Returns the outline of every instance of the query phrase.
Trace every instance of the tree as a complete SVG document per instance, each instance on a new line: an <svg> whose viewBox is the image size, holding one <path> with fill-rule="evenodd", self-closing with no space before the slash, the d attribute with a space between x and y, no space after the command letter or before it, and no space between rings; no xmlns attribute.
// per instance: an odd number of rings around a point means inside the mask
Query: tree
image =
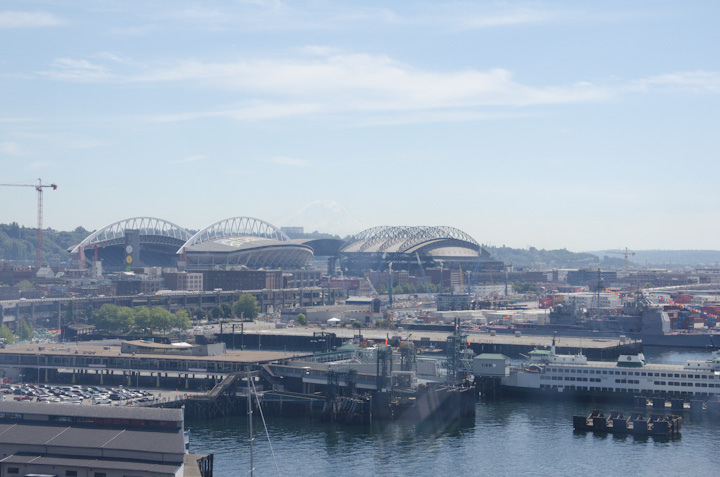
<svg viewBox="0 0 720 477"><path fill-rule="evenodd" d="M308 325L308 321L306 316L302 313L299 313L296 318L297 323L301 326L306 326Z"/></svg>
<svg viewBox="0 0 720 477"><path fill-rule="evenodd" d="M189 310L190 316L191 314L191 319L193 319L200 320L205 318L205 313L203 309L198 307L193 307L193 308Z"/></svg>
<svg viewBox="0 0 720 477"><path fill-rule="evenodd" d="M172 313L164 308L159 307L155 307L151 309L151 329L153 330L165 332L170 329L171 325L172 317Z"/></svg>
<svg viewBox="0 0 720 477"><path fill-rule="evenodd" d="M17 285L19 291L28 291L33 289L34 287L32 283L28 280L21 280Z"/></svg>
<svg viewBox="0 0 720 477"><path fill-rule="evenodd" d="M151 328L152 320L150 308L146 306L142 306L134 308L134 320L136 328L143 330L150 330Z"/></svg>
<svg viewBox="0 0 720 477"><path fill-rule="evenodd" d="M134 326L134 314L133 310L129 307L120 307L118 310L115 326L117 331L120 331L126 333L131 331Z"/></svg>
<svg viewBox="0 0 720 477"><path fill-rule="evenodd" d="M231 318L232 316L232 307L230 304L226 303L222 303L220 306L222 310L222 314L223 318Z"/></svg>
<svg viewBox="0 0 720 477"><path fill-rule="evenodd" d="M187 310L183 309L178 309L173 315L171 319L171 327L175 329L186 330L191 327L191 323L190 316Z"/></svg>
<svg viewBox="0 0 720 477"><path fill-rule="evenodd" d="M68 323L74 323L75 318L74 313L74 308L73 306L69 306L65 312L65 322Z"/></svg>
<svg viewBox="0 0 720 477"><path fill-rule="evenodd" d="M20 341L30 341L34 336L34 331L32 327L23 319L21 319L17 326L17 334Z"/></svg>
<svg viewBox="0 0 720 477"><path fill-rule="evenodd" d="M233 314L237 317L241 317L246 320L252 320L258 316L259 308L255 296L248 294L242 294L239 298L233 305Z"/></svg>
<svg viewBox="0 0 720 477"><path fill-rule="evenodd" d="M363 324L359 321L356 320L352 322L352 327L355 328L359 328L357 329L363 328Z"/></svg>
<svg viewBox="0 0 720 477"><path fill-rule="evenodd" d="M211 314L212 318L216 320L222 317L223 315L223 311L221 307L220 306L216 306L211 309Z"/></svg>
<svg viewBox="0 0 720 477"><path fill-rule="evenodd" d="M121 307L111 304L104 304L100 309L93 312L91 321L98 329L110 332L127 332L132 329L135 321L134 317L134 313L132 309L128 307Z"/></svg>
<svg viewBox="0 0 720 477"><path fill-rule="evenodd" d="M13 344L15 340L13 334L7 326L3 324L0 328L0 338L4 339L5 343L8 344Z"/></svg>
<svg viewBox="0 0 720 477"><path fill-rule="evenodd" d="M93 311L91 318L91 322L97 329L107 331L113 331L115 328L115 324L117 317L118 306L111 304L104 304L100 309Z"/></svg>

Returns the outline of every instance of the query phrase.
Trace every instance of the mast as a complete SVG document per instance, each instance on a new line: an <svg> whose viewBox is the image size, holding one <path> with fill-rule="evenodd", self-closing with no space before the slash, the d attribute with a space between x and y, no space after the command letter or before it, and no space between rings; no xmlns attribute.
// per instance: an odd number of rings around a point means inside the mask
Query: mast
<svg viewBox="0 0 720 477"><path fill-rule="evenodd" d="M247 405L248 423L249 433L250 455L250 462L249 475L252 477L254 476L253 449L253 443L254 439L253 437L252 414L253 414L251 401L252 397L251 385L250 381L251 377L250 368L248 365L247 372Z"/></svg>

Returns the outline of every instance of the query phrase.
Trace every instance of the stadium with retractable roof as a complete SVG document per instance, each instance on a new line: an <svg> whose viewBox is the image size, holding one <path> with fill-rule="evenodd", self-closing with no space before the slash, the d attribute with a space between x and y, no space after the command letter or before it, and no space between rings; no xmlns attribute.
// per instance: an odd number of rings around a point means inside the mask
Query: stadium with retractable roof
<svg viewBox="0 0 720 477"><path fill-rule="evenodd" d="M471 270L479 267L483 270L503 270L503 263L492 258L488 252L476 241L466 233L456 228L443 226L381 226L364 230L347 241L340 251L343 269L357 273L364 270L387 270L392 262L392 270L407 270L418 266L419 261L424 268L434 268L442 265L447 268L458 267Z"/></svg>

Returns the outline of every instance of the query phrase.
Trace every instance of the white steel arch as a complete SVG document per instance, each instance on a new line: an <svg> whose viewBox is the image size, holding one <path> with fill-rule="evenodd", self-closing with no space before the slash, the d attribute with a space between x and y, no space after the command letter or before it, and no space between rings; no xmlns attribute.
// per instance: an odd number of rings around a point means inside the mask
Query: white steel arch
<svg viewBox="0 0 720 477"><path fill-rule="evenodd" d="M271 224L262 220L250 217L234 217L221 220L207 226L188 239L184 245L176 253L181 254L184 249L197 244L220 239L244 236L258 237L276 240L282 242L291 242L290 238L278 228Z"/></svg>
<svg viewBox="0 0 720 477"><path fill-rule="evenodd" d="M479 250L480 246L474 239L464 232L453 227L441 226L396 226L392 227L380 226L364 230L350 239L343 247L341 251L346 252L389 252L404 253L416 246L421 244L439 240L455 240L466 244L470 248Z"/></svg>
<svg viewBox="0 0 720 477"><path fill-rule="evenodd" d="M134 217L115 222L105 226L91 234L78 244L72 248L71 253L78 253L81 249L90 248L95 245L103 244L107 245L123 242L126 230L139 230L140 236L151 237L155 237L154 241L165 242L171 244L188 240L191 235L187 230L171 222L162 219L151 217Z"/></svg>

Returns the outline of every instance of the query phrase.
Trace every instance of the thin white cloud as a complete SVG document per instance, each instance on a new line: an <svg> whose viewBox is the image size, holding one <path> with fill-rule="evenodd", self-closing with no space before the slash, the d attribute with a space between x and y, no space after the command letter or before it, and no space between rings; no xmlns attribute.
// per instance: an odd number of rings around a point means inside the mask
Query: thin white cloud
<svg viewBox="0 0 720 477"><path fill-rule="evenodd" d="M535 115L527 112L512 112L508 113L500 112L493 112L440 110L438 111L427 111L393 114L374 115L367 119L361 119L353 126L368 127L389 126L413 124L441 123L476 121L503 120L525 118L534 116Z"/></svg>
<svg viewBox="0 0 720 477"><path fill-rule="evenodd" d="M53 164L52 163L45 161L37 161L30 164L29 163L28 169L35 171L45 169L49 166Z"/></svg>
<svg viewBox="0 0 720 477"><path fill-rule="evenodd" d="M720 72L716 71L708 71L698 70L694 71L678 72L658 75L650 77L634 82L630 88L645 91L659 90L663 91L672 90L678 90L699 93L720 93Z"/></svg>
<svg viewBox="0 0 720 477"><path fill-rule="evenodd" d="M51 66L51 70L38 73L42 75L58 80L87 82L105 82L114 78L107 67L85 60L79 60L68 58L60 58L53 60Z"/></svg>
<svg viewBox="0 0 720 477"><path fill-rule="evenodd" d="M601 21L621 17L605 10L596 12L588 9L572 8L554 8L538 3L513 5L508 2L462 2L396 3L391 6L371 6L357 3L294 1L261 1L218 2L213 4L169 6L162 4L162 8L147 7L136 20L166 24L173 23L194 30L234 30L238 31L269 30L291 31L296 30L347 30L366 31L366 27L418 28L433 28L445 30L492 28L558 22Z"/></svg>
<svg viewBox="0 0 720 477"><path fill-rule="evenodd" d="M78 149L85 149L108 146L112 144L112 141L89 139L77 141L72 142L69 146L70 147Z"/></svg>
<svg viewBox="0 0 720 477"><path fill-rule="evenodd" d="M290 103L273 103L263 102L263 103L235 106L211 111L197 112L193 112L159 115L153 117L152 120L158 122L168 122L185 121L209 118L227 118L242 121L254 121L287 118L307 115L323 111L323 106L318 104Z"/></svg>
<svg viewBox="0 0 720 477"><path fill-rule="evenodd" d="M158 83L167 82L186 82L250 94L256 97L283 98L283 102L310 104L322 104L325 110L416 110L430 108L465 107L495 105L518 106L596 101L607 98L611 92L587 83L573 85L540 87L525 85L516 81L510 71L500 68L481 71L471 69L458 71L440 72L422 70L384 56L360 54L338 54L321 57L272 60L256 60L225 63L207 63L196 61L184 61L165 68L156 68L125 79L125 81ZM105 80L101 70L88 67L82 68L100 81ZM70 75L63 73L57 77L71 76L77 71L73 68Z"/></svg>
<svg viewBox="0 0 720 477"><path fill-rule="evenodd" d="M108 60L117 63L130 65L134 63L132 59L118 55L111 52L104 51L96 53L91 57L97 59L104 60Z"/></svg>
<svg viewBox="0 0 720 477"><path fill-rule="evenodd" d="M264 162L276 164L285 166L298 167L309 167L313 164L309 161L302 159L284 156L274 156L276 157L265 158Z"/></svg>
<svg viewBox="0 0 720 477"><path fill-rule="evenodd" d="M134 26L113 27L108 29L107 33L111 35L129 37L138 37L145 36L152 32L156 30L156 28L150 25L132 25Z"/></svg>
<svg viewBox="0 0 720 477"><path fill-rule="evenodd" d="M607 86L581 80L571 84L535 85L523 83L510 70L502 68L443 71L429 70L398 61L388 56L351 53L323 46L309 46L300 50L301 55L289 58L253 59L222 62L205 62L197 60L183 60L171 63L143 63L108 52L97 53L89 59L58 58L52 62L52 68L40 74L55 80L123 84L156 84L173 83L202 91L224 90L241 98L236 104L216 106L212 109L176 112L153 117L155 121L183 121L212 118L252 121L330 115L349 117L370 124L446 121L469 121L518 114L518 108L607 101L619 95L653 91L719 93L720 89L720 72L703 70L662 74L634 81L614 81Z"/></svg>
<svg viewBox="0 0 720 477"><path fill-rule="evenodd" d="M487 28L507 26L512 26L543 23L561 18L565 15L551 11L527 8L518 8L499 12L495 11L491 11L484 13L479 13L471 14L467 17L459 21L467 28Z"/></svg>
<svg viewBox="0 0 720 477"><path fill-rule="evenodd" d="M65 22L54 15L44 12L1 11L0 14L0 29L32 28L56 26L63 25Z"/></svg>
<svg viewBox="0 0 720 477"><path fill-rule="evenodd" d="M23 153L18 143L13 142L4 142L0 144L0 154L15 155L19 155Z"/></svg>
<svg viewBox="0 0 720 477"><path fill-rule="evenodd" d="M186 157L172 162L180 164L195 162L199 161L204 159L206 157L203 155L196 155L192 156Z"/></svg>
<svg viewBox="0 0 720 477"><path fill-rule="evenodd" d="M299 48L298 51L305 54L312 55L323 56L327 56L335 54L342 54L342 49L327 46L317 45L308 45Z"/></svg>
<svg viewBox="0 0 720 477"><path fill-rule="evenodd" d="M1 117L0 117L0 123L14 123L31 122L35 120L28 118Z"/></svg>
<svg viewBox="0 0 720 477"><path fill-rule="evenodd" d="M479 113L478 109L502 107L509 108L603 101L615 95L612 90L584 82L566 85L534 86L517 81L510 70L499 68L480 70L431 71L398 61L388 56L346 53L332 48L311 46L298 57L274 59L253 59L228 62L204 62L196 60L184 60L169 64L143 64L108 53L100 53L93 56L91 61L84 59L59 58L52 62L52 69L41 73L45 77L62 81L127 84L152 84L175 83L187 87L211 91L224 90L246 98L231 106L217 106L212 110L184 111L155 116L152 120L160 122L183 121L213 118L227 118L242 121L252 121L323 115L352 115L354 122L359 115L376 114L423 113L427 119L432 115L427 112L436 112L435 119L454 113L455 121L464 116L467 121Z"/></svg>

